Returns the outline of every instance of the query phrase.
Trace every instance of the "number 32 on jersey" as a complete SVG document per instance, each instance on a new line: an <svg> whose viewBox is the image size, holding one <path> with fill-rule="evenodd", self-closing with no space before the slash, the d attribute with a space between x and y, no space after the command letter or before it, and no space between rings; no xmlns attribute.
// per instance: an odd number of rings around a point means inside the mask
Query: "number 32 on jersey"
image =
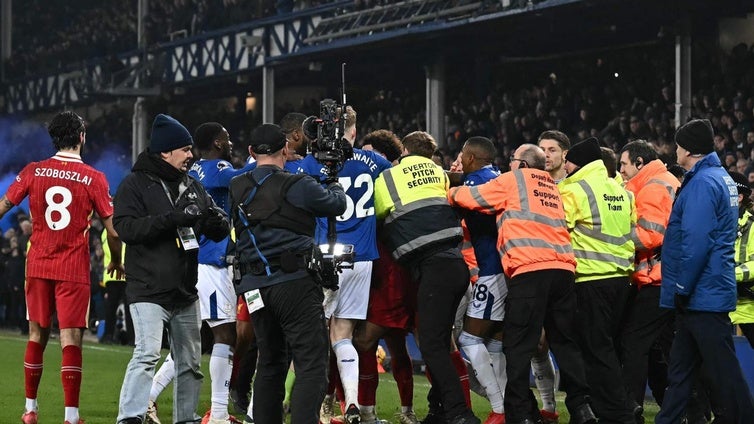
<svg viewBox="0 0 754 424"><path fill-rule="evenodd" d="M352 218L363 218L374 215L374 205L367 207L367 205L373 197L373 182L372 177L368 174L360 174L354 178L350 177L339 177L338 180L346 193L347 205L346 210L341 216L337 217L337 221L346 221ZM365 188L365 190L358 199L353 199L348 192L351 187L358 189Z"/></svg>

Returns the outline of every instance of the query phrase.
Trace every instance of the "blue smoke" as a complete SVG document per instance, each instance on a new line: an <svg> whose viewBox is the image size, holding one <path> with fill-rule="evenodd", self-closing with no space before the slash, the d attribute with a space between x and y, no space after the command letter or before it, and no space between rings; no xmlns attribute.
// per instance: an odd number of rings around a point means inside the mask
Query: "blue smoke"
<svg viewBox="0 0 754 424"><path fill-rule="evenodd" d="M109 146L108 150L103 151L96 156L90 157L84 152L83 160L98 170L104 173L108 181L110 189L111 195L114 195L120 183L126 175L130 174L131 164L131 151L122 145Z"/></svg>

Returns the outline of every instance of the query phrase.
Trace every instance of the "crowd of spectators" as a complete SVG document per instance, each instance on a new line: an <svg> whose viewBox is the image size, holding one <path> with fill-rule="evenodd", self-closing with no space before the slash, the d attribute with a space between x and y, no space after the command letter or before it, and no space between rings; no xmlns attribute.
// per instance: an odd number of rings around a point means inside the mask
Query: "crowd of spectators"
<svg viewBox="0 0 754 424"><path fill-rule="evenodd" d="M497 165L506 170L509 153L523 142L535 142L541 131L558 128L577 142L593 134L605 145L617 151L630 140L642 138L655 144L666 162L674 162L673 139L675 112L674 61L671 46L658 44L574 57L529 63L499 64L490 69L488 88L481 90L466 79L462 72L448 72L446 92L446 134L436 135L445 141L442 153L449 165L467 138L476 135L488 137L498 146ZM754 168L754 120L754 50L743 42L727 53L710 43L698 42L694 46L691 116L709 118L715 127L718 150L724 163L748 176ZM395 87L379 90L354 88L348 97L359 112L359 135L377 129L388 129L402 136L413 130L426 129L425 95L422 90ZM175 104L163 104L192 127L211 117L227 126L239 152L243 153L249 130L261 122L261 113L242 113L238 107L229 108L212 101L199 106L192 104L177 112ZM87 122L87 154L97 155L117 143L128 149L131 138L131 105L126 103L120 107L113 107ZM279 105L276 116L295 110L307 114L317 114L319 99L312 98L295 105Z"/></svg>
<svg viewBox="0 0 754 424"><path fill-rule="evenodd" d="M5 64L6 77L11 79L62 67L78 61L108 57L137 49L137 20L138 0L119 1L115 0L84 0L73 2L62 0L27 0L13 8L12 54ZM229 26L272 15L277 12L275 0L251 2L239 0L150 0L145 22L146 30L146 42L148 46ZM291 10L297 5L291 0Z"/></svg>
<svg viewBox="0 0 754 424"><path fill-rule="evenodd" d="M12 54L4 63L5 78L13 79L59 68L77 62L98 58L106 59L138 48L138 0L84 0L73 2L62 0L27 0L12 9ZM146 45L150 46L279 14L284 14L338 1L334 0L263 0L251 2L242 0L150 0L145 18ZM340 9L335 13L346 13L386 6L406 0L356 0L349 6ZM498 8L506 4L510 7L525 7L532 2L524 0L514 0L510 2L485 1L484 9ZM454 0L450 3L463 3L470 0Z"/></svg>
<svg viewBox="0 0 754 424"><path fill-rule="evenodd" d="M656 146L666 162L673 163L675 149L672 135L675 129L674 57L671 46L659 44L552 61L510 65L502 64L491 71L490 90L479 95L461 73L447 81L446 144L442 151L448 166L453 160L468 137L477 135L491 138L498 148L497 166L507 170L509 154L521 144L535 142L542 131L557 128L570 136L573 142L595 135L604 145L617 151L630 140L645 139ZM731 169L737 166L747 177L754 168L754 88L754 45L739 44L731 52L723 52L712 43L701 42L694 44L691 116L711 119L715 129L721 157ZM390 129L401 136L411 131L426 128L423 92L398 93L387 91L360 104L359 132L363 134L378 128Z"/></svg>
<svg viewBox="0 0 754 424"><path fill-rule="evenodd" d="M25 297L24 293L25 277L26 246L31 234L31 223L29 217L21 213L17 218L17 226L6 230L0 240L0 328L15 329L28 334L28 324L26 320Z"/></svg>

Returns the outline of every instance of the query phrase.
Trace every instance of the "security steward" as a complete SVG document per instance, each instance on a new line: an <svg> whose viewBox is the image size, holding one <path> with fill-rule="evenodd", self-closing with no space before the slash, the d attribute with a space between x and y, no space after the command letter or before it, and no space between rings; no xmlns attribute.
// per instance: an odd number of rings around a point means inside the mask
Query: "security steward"
<svg viewBox="0 0 754 424"><path fill-rule="evenodd" d="M417 304L417 328L420 351L432 377L432 388L428 397L432 408L441 405L447 424L479 424L480 420L467 407L463 391L450 356L451 346L451 333L456 311L469 283L469 271L459 249L462 233L460 220L448 203L446 196L449 182L443 170L430 159L437 147L435 140L426 132L417 131L406 135L402 141L404 149L399 164L383 172L375 182L375 214L379 220L384 220L383 234L388 248L394 258L412 272L412 278L418 283ZM431 413L439 415L439 411L431 409Z"/></svg>
<svg viewBox="0 0 754 424"><path fill-rule="evenodd" d="M632 232L635 225L635 215L633 197L613 179L608 177L608 172L602 160L602 154L597 138L591 137L572 146L566 156L566 170L569 176L559 184L567 225L576 259L577 326L586 369L587 381L591 389L593 409L602 423L634 424L633 410L628 406L626 390L622 383L622 372L615 346L615 340L629 290L629 276L634 268L634 244L632 240Z"/></svg>
<svg viewBox="0 0 754 424"><path fill-rule="evenodd" d="M649 384L656 402L661 405L667 383L667 365L662 361L653 360L656 355L649 355L654 345L667 346L667 355L672 339L673 312L659 307L661 279L661 258L658 254L662 246L675 194L680 185L678 179L668 171L651 144L643 140L635 140L625 145L620 152L620 173L626 183L625 188L635 196L637 223L633 237L635 246L635 270L631 277L631 293L618 340L619 358L623 368L623 379L629 403L638 422L642 422L643 405L648 377L649 362L652 357L652 374L649 378Z"/></svg>
<svg viewBox="0 0 754 424"><path fill-rule="evenodd" d="M738 232L735 247L735 275L738 292L738 296L735 310L729 314L732 323L738 325L751 346L754 347L754 232L752 228L754 221L754 215L751 210L752 202L750 198L752 191L745 176L737 172L728 172L735 182L738 192L739 209Z"/></svg>
<svg viewBox="0 0 754 424"><path fill-rule="evenodd" d="M259 349L259 357L253 394L254 398L253 417L257 423L279 423L283 421L282 403L285 391L284 385L288 367L286 348L288 343L296 372L296 381L291 398L291 424L313 424L317 422L319 409L325 392L329 345L322 304L323 291L306 267L314 245L315 217L339 216L346 210L346 198L342 187L335 181L325 188L313 178L305 175L293 175L283 170L289 150L285 135L277 125L263 124L251 132L250 153L256 157L258 167L234 178L230 184L233 223L237 237L237 255L241 279L235 290L245 298L250 311Z"/></svg>
<svg viewBox="0 0 754 424"><path fill-rule="evenodd" d="M562 385L567 394L565 402L570 414L572 424L597 423L589 403L589 393L580 348L575 339L575 321L576 299L574 283L575 258L566 224L561 198L555 183L545 169L545 152L534 144L525 144L517 148L510 160L512 170L482 185L451 188L448 195L451 205L496 216L498 231L497 247L500 252L508 286L505 311L503 347L507 359L506 370L508 380L505 391L504 403L507 424L534 424L543 422L537 403L529 387L530 360L537 351L542 328L544 328L552 351L559 365Z"/></svg>

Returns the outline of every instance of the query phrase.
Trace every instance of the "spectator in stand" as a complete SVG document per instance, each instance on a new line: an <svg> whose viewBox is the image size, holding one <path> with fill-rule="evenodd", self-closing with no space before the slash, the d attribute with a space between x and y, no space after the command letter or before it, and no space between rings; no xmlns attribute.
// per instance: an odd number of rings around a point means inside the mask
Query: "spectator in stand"
<svg viewBox="0 0 754 424"><path fill-rule="evenodd" d="M28 334L28 324L26 320L25 283L25 274L26 250L25 245L20 242L21 238L9 229L6 233L8 245L6 253L5 250L3 278L5 284L7 284L8 296L8 301L6 311L6 321L8 325L22 330L22 333Z"/></svg>

